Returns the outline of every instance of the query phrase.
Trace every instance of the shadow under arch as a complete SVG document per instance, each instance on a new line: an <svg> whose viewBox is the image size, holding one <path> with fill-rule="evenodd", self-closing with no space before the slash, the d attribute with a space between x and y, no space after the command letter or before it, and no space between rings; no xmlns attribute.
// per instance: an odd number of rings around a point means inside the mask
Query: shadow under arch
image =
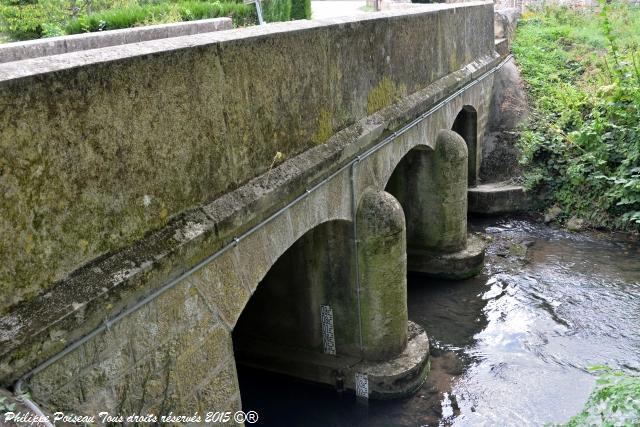
<svg viewBox="0 0 640 427"><path fill-rule="evenodd" d="M471 187L478 185L478 150L477 127L477 111L473 106L465 105L460 111L454 121L451 130L452 130L462 136L466 143L468 151L468 186Z"/></svg>
<svg viewBox="0 0 640 427"><path fill-rule="evenodd" d="M437 191L430 180L424 179L429 175L424 173L430 159L434 154L432 148L426 145L417 145L407 152L398 163L392 173L385 187L385 191L391 194L398 200L404 211L406 224L407 248L422 246L425 238L422 233L429 225L429 218L424 215L424 208L421 204L423 199L420 195L429 191Z"/></svg>
<svg viewBox="0 0 640 427"><path fill-rule="evenodd" d="M353 260L352 222L344 220L331 220L320 224L308 231L278 258L260 282L255 292L246 305L233 331L234 350L237 363L252 366L262 366L258 358L264 356L264 351L274 351L301 350L323 354L323 342L321 318L321 306L330 306L333 312L335 345L339 354L355 354L359 353L358 338L358 314L356 308ZM255 352L259 347L261 356Z"/></svg>

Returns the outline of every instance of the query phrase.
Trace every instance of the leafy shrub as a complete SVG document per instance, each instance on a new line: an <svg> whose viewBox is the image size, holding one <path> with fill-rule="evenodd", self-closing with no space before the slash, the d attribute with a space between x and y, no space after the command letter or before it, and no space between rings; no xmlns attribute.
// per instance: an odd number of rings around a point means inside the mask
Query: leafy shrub
<svg viewBox="0 0 640 427"><path fill-rule="evenodd" d="M587 12L574 11L564 8L545 8L521 22L513 48L531 99L533 113L519 141L526 173L526 183L529 188L545 190L548 205L555 204L562 206L565 217L577 215L587 219L596 226L625 229L640 230L640 57L638 46L640 35L632 29L640 25L640 10L618 5L603 5L600 16Z"/></svg>
<svg viewBox="0 0 640 427"><path fill-rule="evenodd" d="M297 20L300 19L310 19L312 14L311 7L311 0L292 0L291 13L291 19Z"/></svg>
<svg viewBox="0 0 640 427"><path fill-rule="evenodd" d="M597 381L596 387L590 396L582 412L569 420L565 427L592 426L635 426L640 425L640 377L627 375L603 366L596 366L589 370L602 372Z"/></svg>
<svg viewBox="0 0 640 427"><path fill-rule="evenodd" d="M143 25L195 20L227 16L232 18L235 26L254 25L257 21L255 6L235 1L180 0L0 0L0 33L5 33L13 40L24 40L43 37L126 28ZM272 15L272 20L288 20L290 15L290 0L271 0L270 3L278 4Z"/></svg>
<svg viewBox="0 0 640 427"><path fill-rule="evenodd" d="M189 1L177 3L163 3L152 5L137 5L103 11L79 17L68 24L65 29L66 33L70 34L127 28L144 24L162 23L203 19L225 16L232 16L236 25L245 25L250 22L254 22L255 13L251 5L247 5L240 3L230 3Z"/></svg>
<svg viewBox="0 0 640 427"><path fill-rule="evenodd" d="M12 39L19 40L25 40L42 37L44 32L51 29L54 26L60 27L68 17L68 12L71 8L71 3L67 0L43 0L30 2L15 0L5 0L0 6L0 33L7 33Z"/></svg>
<svg viewBox="0 0 640 427"><path fill-rule="evenodd" d="M292 5L291 0L267 0L262 3L263 5L263 19L267 22L289 21L291 18L291 9Z"/></svg>

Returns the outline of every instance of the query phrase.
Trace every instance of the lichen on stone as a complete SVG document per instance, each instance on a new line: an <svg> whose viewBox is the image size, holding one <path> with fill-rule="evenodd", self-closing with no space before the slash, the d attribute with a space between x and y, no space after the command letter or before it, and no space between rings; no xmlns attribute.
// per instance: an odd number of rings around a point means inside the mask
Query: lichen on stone
<svg viewBox="0 0 640 427"><path fill-rule="evenodd" d="M384 76L380 82L369 92L367 102L367 111L369 115L396 102L406 95L407 91L405 83L397 84L387 76Z"/></svg>
<svg viewBox="0 0 640 427"><path fill-rule="evenodd" d="M323 108L320 111L317 121L317 130L313 137L313 142L318 145L323 143L327 140L333 135L333 131L332 118L331 112Z"/></svg>

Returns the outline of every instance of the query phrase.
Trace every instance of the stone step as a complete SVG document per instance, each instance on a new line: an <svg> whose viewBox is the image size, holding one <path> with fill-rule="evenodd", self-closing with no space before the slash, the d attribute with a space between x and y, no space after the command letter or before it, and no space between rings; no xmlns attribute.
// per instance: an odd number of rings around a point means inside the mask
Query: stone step
<svg viewBox="0 0 640 427"><path fill-rule="evenodd" d="M533 201L531 195L525 191L523 186L513 184L509 182L499 182L479 185L468 189L468 212L477 214L490 215L520 212L528 210L532 207Z"/></svg>
<svg viewBox="0 0 640 427"><path fill-rule="evenodd" d="M496 38L495 40L494 38L495 49L498 54L503 57L507 56L509 54L509 50L510 48L508 40L505 38Z"/></svg>

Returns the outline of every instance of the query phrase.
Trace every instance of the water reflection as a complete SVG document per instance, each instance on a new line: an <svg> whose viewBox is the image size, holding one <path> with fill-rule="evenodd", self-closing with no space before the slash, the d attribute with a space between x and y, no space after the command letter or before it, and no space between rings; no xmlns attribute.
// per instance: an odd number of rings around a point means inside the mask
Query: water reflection
<svg viewBox="0 0 640 427"><path fill-rule="evenodd" d="M432 371L421 390L409 399L359 405L351 395L339 396L333 391L254 371L240 370L243 406L261 413L261 425L350 426L419 426L423 425L486 426L523 426L565 421L581 409L594 384L594 377L585 370L589 365L604 364L629 371L640 372L640 263L640 245L620 235L590 235L569 233L520 219L476 221L474 228L492 236L484 274L473 279L454 283L435 281L411 275L409 279L408 300L410 318L428 330L432 348Z"/></svg>

